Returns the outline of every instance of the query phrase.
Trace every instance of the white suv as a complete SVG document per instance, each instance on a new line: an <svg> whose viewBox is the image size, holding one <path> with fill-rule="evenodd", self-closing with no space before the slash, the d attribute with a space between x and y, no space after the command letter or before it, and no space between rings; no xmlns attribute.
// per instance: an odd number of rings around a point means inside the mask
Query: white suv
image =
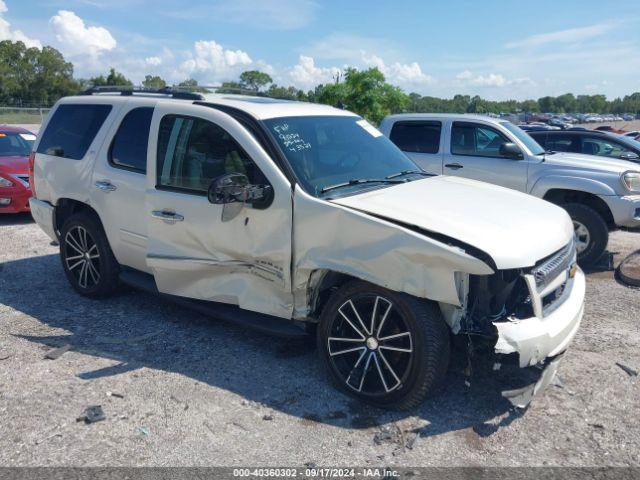
<svg viewBox="0 0 640 480"><path fill-rule="evenodd" d="M431 176L422 171L374 127L353 113L320 105L232 95L186 93L166 90L161 93L138 92L100 93L61 99L41 129L31 160L35 198L30 203L40 228L59 241L62 264L70 284L83 296L102 297L112 293L120 281L161 294L221 318L284 334L304 334L316 326L319 353L333 380L343 390L367 402L384 407L408 408L417 405L446 373L452 333L489 340L496 356L515 359L520 367L546 364L548 381L579 326L583 311L585 279L575 263L572 222L562 209L533 197L493 185L459 178Z"/></svg>

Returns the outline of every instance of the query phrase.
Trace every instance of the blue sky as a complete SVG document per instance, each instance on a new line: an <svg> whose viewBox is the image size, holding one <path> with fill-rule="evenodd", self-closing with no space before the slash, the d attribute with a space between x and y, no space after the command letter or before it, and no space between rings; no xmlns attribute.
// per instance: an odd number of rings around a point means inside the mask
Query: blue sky
<svg viewBox="0 0 640 480"><path fill-rule="evenodd" d="M392 1L248 0L198 0L179 2L171 0L0 0L0 39L21 39L34 46L53 45L74 63L76 76L86 77L105 72L112 65L138 83L147 73L158 74L174 83L191 76L208 85L235 79L242 70L259 69L269 72L277 83L306 89L329 80L345 66L365 67L378 66L392 82L411 92L448 97L456 93L475 94L494 99L520 99L567 93L604 93L610 98L640 90L640 1L564 0L507 1L503 0Z"/></svg>

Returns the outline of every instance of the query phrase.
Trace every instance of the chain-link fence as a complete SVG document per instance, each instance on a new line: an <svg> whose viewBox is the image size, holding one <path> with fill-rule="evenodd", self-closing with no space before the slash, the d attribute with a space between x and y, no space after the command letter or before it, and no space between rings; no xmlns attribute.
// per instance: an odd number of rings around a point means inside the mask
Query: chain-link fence
<svg viewBox="0 0 640 480"><path fill-rule="evenodd" d="M34 108L8 107L0 106L0 124L41 124L49 112L51 108Z"/></svg>

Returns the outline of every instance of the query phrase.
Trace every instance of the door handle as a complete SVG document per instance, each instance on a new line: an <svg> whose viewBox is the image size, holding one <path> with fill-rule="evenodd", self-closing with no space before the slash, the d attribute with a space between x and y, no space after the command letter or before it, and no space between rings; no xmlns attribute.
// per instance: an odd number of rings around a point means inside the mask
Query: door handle
<svg viewBox="0 0 640 480"><path fill-rule="evenodd" d="M96 181L94 185L95 185L95 187L102 191L107 192L115 191L117 188L117 186L108 181L104 180L102 181Z"/></svg>
<svg viewBox="0 0 640 480"><path fill-rule="evenodd" d="M174 212L167 210L155 210L151 212L151 217L161 219L167 223L172 224L178 222L184 221L184 216Z"/></svg>
<svg viewBox="0 0 640 480"><path fill-rule="evenodd" d="M447 168L454 170L456 170L464 168L464 166L458 163L451 163L449 164L448 164L443 165Z"/></svg>

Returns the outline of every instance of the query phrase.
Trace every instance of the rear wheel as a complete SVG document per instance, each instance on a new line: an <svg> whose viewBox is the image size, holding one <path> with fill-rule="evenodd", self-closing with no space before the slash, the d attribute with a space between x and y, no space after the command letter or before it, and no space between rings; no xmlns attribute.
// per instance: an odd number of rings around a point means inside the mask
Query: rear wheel
<svg viewBox="0 0 640 480"><path fill-rule="evenodd" d="M61 230L60 241L60 252L62 265L68 280L76 291L82 295L90 297L105 297L112 293L118 287L118 280L119 266L112 252L102 226L96 216L88 212L80 212L73 215L65 221Z"/></svg>
<svg viewBox="0 0 640 480"><path fill-rule="evenodd" d="M563 204L563 207L569 214L573 222L578 262L581 266L591 266L600 258L606 249L609 235L607 224L599 213L590 207L582 204L574 203Z"/></svg>
<svg viewBox="0 0 640 480"><path fill-rule="evenodd" d="M345 285L332 295L322 313L317 335L319 352L334 384L343 391L367 403L384 408L408 409L417 406L438 384L446 372L449 359L449 330L435 305L419 299L359 281L354 281Z"/></svg>

